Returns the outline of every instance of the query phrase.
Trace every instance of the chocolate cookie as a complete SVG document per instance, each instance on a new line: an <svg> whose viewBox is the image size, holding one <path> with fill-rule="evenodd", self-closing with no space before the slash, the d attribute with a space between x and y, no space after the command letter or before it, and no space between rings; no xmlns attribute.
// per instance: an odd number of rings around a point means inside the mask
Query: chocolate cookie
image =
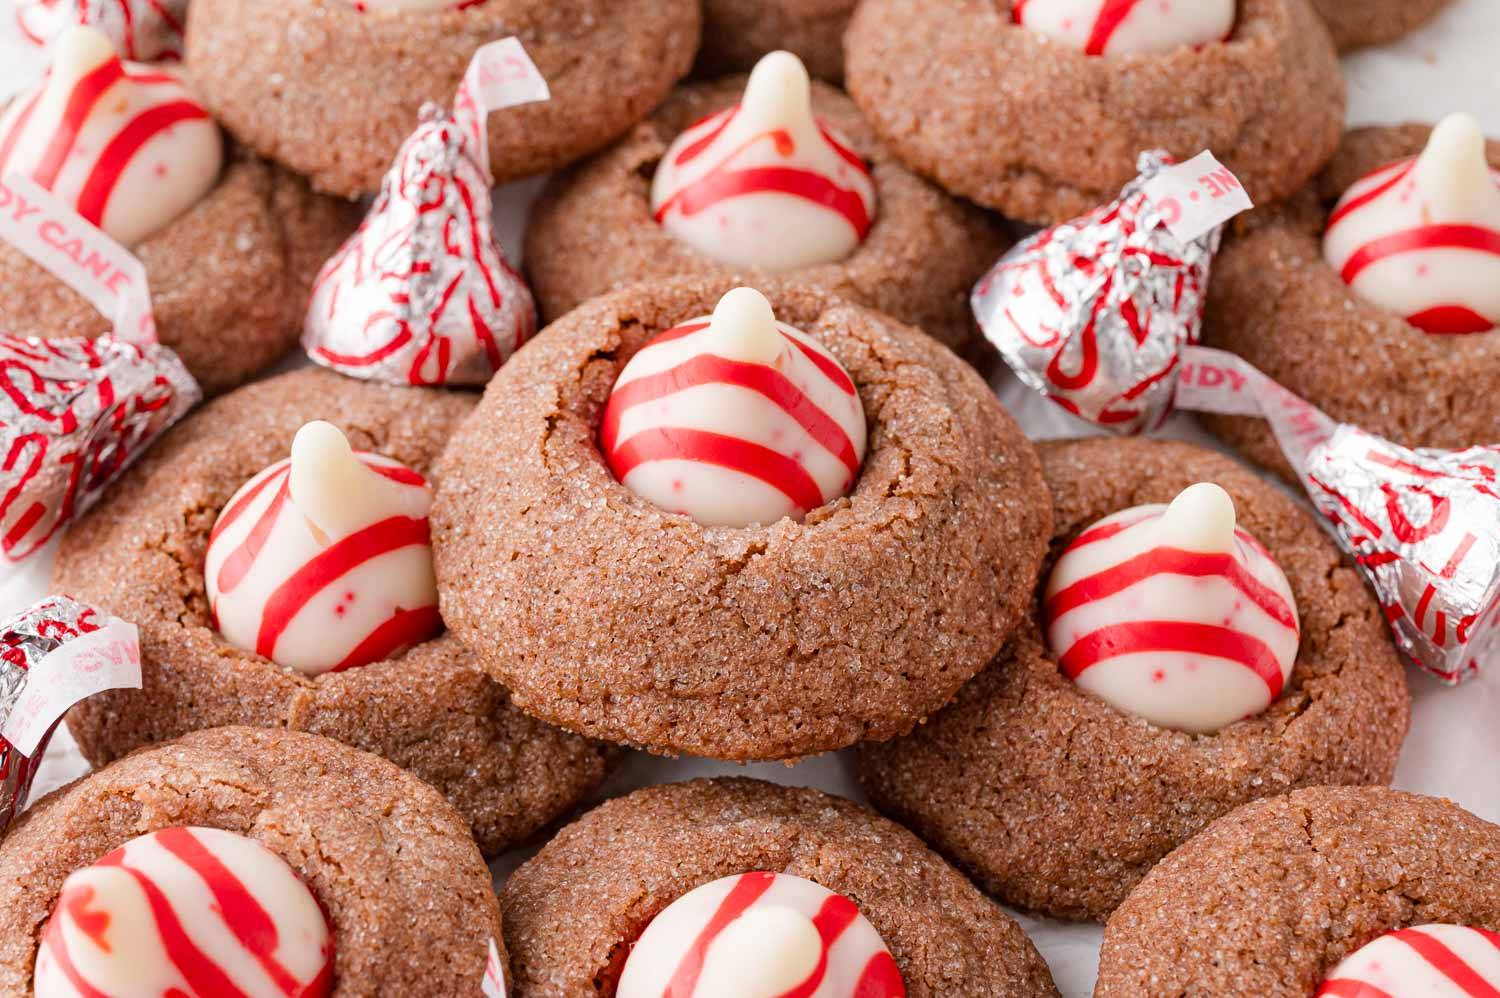
<svg viewBox="0 0 1500 998"><path fill-rule="evenodd" d="M907 738L861 750L860 778L876 807L913 828L1005 902L1067 918L1103 918L1159 859L1213 820L1249 800L1312 784L1389 782L1408 725L1409 699L1401 667L1373 597L1309 514L1278 490L1222 456L1178 442L1099 439L1042 445L1043 472L1054 502L1053 555L1098 518L1140 503L1166 502L1191 482L1214 481L1234 498L1240 524L1265 546L1284 571L1300 611L1301 643L1283 694L1262 713L1208 734L1193 735L1153 725L1086 693L1062 674L1037 622L1024 629L988 669L961 691L955 703Z"/></svg>
<svg viewBox="0 0 1500 998"><path fill-rule="evenodd" d="M745 77L685 86L615 147L555 178L533 209L526 238L525 257L529 278L545 318L554 320L591 297L639 281L684 276L718 278L737 273L750 283L767 276L716 262L672 235L653 218L650 195L651 177L673 140L694 123L736 104L745 88ZM848 259L793 271L787 275L915 325L954 349L961 349L974 338L968 300L970 288L1007 246L999 228L978 209L956 201L903 167L878 140L854 103L832 87L816 84L813 107L870 165L881 203L872 228Z"/></svg>
<svg viewBox="0 0 1500 998"><path fill-rule="evenodd" d="M312 193L303 179L236 149L212 192L162 231L133 248L147 272L160 340L175 350L209 396L240 385L275 362L298 341L311 285L322 265L358 223L353 207ZM0 262L12 291L0 301L0 324L10 331L49 338L73 336L96 337L110 330L113 323L77 293L7 244L0 244Z"/></svg>
<svg viewBox="0 0 1500 998"><path fill-rule="evenodd" d="M109 497L76 524L62 543L55 573L57 587L140 626L144 689L111 691L71 710L68 725L89 761L101 765L140 746L211 726L238 724L311 731L384 756L438 787L469 821L486 855L514 845L578 803L604 776L608 755L604 748L538 723L510 707L507 693L478 668L473 656L450 634L417 646L395 659L310 678L229 645L217 632L206 599L203 566L209 534L222 506L245 481L285 453L296 429L310 419L325 419L343 427L356 447L390 456L425 474L453 428L474 404L470 395L360 383L325 371L305 370L257 383L211 404L174 429L115 485Z"/></svg>
<svg viewBox="0 0 1500 998"><path fill-rule="evenodd" d="M799 55L813 75L836 83L843 78L843 34L858 0L704 0L703 46L699 53L697 67L699 74L714 76L749 70L761 56L776 50L787 50Z"/></svg>
<svg viewBox="0 0 1500 998"><path fill-rule="evenodd" d="M622 963L647 924L667 905L695 887L725 877L756 871L802 876L854 901L888 946L911 998L945 995L1040 996L1057 995L1045 963L1015 922L906 831L849 801L808 789L794 789L747 779L722 779L654 786L604 804L566 828L509 879L501 896L517 998L614 994Z"/></svg>
<svg viewBox="0 0 1500 998"><path fill-rule="evenodd" d="M886 144L913 168L958 194L1027 222L1052 223L1075 217L1113 197L1136 172L1136 157L1144 150L1162 147L1182 159L1210 148L1233 170L1257 202L1276 201L1295 192L1323 165L1337 144L1344 113L1344 83L1326 30L1304 0L1240 0L1237 24L1230 40L1153 55L1091 57L1012 23L1010 0L961 0L940 4L917 0L870 0L859 7L846 36L848 88Z"/></svg>
<svg viewBox="0 0 1500 998"><path fill-rule="evenodd" d="M795 520L744 528L707 528L642 499L615 480L596 446L602 409L622 367L652 336L711 310L733 281L696 279L646 284L594 300L548 328L509 362L447 448L432 523L443 616L526 711L581 733L650 748L732 759L796 757L902 733L939 707L993 656L1022 615L1049 532L1050 508L1032 447L980 378L949 352L908 326L800 283L761 285L778 317L820 342L848 369L870 425L863 470L849 495Z"/></svg>
<svg viewBox="0 0 1500 998"><path fill-rule="evenodd" d="M310 178L316 188L348 196L377 191L394 153L415 127L424 101L449 104L476 48L506 36L518 37L547 81L552 94L549 102L509 109L490 117L491 164L497 182L547 172L605 146L646 115L690 68L699 40L701 13L697 0L495 0L428 11L370 9L347 0L202 0L194 6L186 37L186 60L200 94L225 126L246 145Z"/></svg>
<svg viewBox="0 0 1500 998"><path fill-rule="evenodd" d="M1467 335L1433 335L1408 323L1403 317L1359 298L1324 259L1321 242L1331 209L1347 188L1375 169L1421 152L1431 129L1427 125L1354 129L1318 178L1284 206L1260 210L1240 224L1215 261L1205 314L1204 343L1237 353L1280 384L1337 419L1410 447L1460 448L1495 442L1500 390L1500 331ZM1295 480L1265 421L1240 416L1204 416L1209 428L1252 460ZM1500 142L1489 142L1490 164L1500 170Z"/></svg>
<svg viewBox="0 0 1500 998"><path fill-rule="evenodd" d="M1427 22L1446 6L1451 0L1311 0L1313 7L1327 24L1335 42L1340 51L1393 41Z"/></svg>
<svg viewBox="0 0 1500 998"><path fill-rule="evenodd" d="M1209 826L1154 868L1111 917L1106 927L1095 995L1101 998L1127 996L1252 994L1269 998L1305 998L1344 956L1385 931L1421 923L1455 923L1500 931L1500 829L1447 801L1377 788L1318 787L1247 805Z"/></svg>
<svg viewBox="0 0 1500 998"><path fill-rule="evenodd" d="M45 797L21 818L0 848L0 992L30 996L38 941L65 878L138 835L179 826L220 829L249 837L283 859L312 891L331 924L335 965L332 995L341 996L388 994L473 994L479 991L491 938L500 946L501 920L489 873L461 818L430 786L382 759L309 734L245 728L219 728L134 754Z"/></svg>

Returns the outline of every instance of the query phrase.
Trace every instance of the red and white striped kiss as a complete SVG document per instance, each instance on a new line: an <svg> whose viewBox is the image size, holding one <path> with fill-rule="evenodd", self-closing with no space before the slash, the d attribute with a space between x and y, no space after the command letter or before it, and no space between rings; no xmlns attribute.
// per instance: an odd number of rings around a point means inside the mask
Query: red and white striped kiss
<svg viewBox="0 0 1500 998"><path fill-rule="evenodd" d="M797 518L851 491L864 457L867 431L862 404L850 375L827 350L804 333L775 319L771 306L759 292L742 287L723 296L712 317L694 318L657 336L625 364L604 409L599 447L616 478L632 491L668 511L685 514L704 526L743 526L772 523L784 517Z"/></svg>
<svg viewBox="0 0 1500 998"><path fill-rule="evenodd" d="M120 61L106 35L91 27L73 27L57 40L51 70L39 89L16 98L0 120L0 175L24 174L74 208L78 214L124 245L132 246L158 232L198 202L215 186L222 164L222 142L218 128L174 72Z"/></svg>
<svg viewBox="0 0 1500 998"><path fill-rule="evenodd" d="M214 828L176 827L137 837L66 879L38 948L34 980L35 998L131 998L160 995L175 998L321 998L333 990L333 940L318 901L287 863L255 840Z"/></svg>
<svg viewBox="0 0 1500 998"><path fill-rule="evenodd" d="M1015 0L1012 11L1013 22L1092 56L1162 53L1184 46L1197 46L1229 39L1237 17L1236 0Z"/></svg>
<svg viewBox="0 0 1500 998"><path fill-rule="evenodd" d="M1428 924L1386 933L1347 956L1328 976L1316 991L1316 998L1500 998L1500 934L1483 928L1443 924Z"/></svg>
<svg viewBox="0 0 1500 998"><path fill-rule="evenodd" d="M838 261L850 255L870 231L877 208L876 188L866 163L812 114L810 77L801 61L789 52L774 52L764 57L752 71L741 104L699 122L676 139L658 165L652 185L652 209L659 224L703 255L730 265L782 271Z"/></svg>
<svg viewBox="0 0 1500 998"><path fill-rule="evenodd" d="M1295 600L1283 573L1267 551L1245 531L1236 528L1233 501L1219 486L1202 482L1183 491L1169 506L1146 505L1116 513L1090 526L1068 546L1050 573L1043 610L1049 644L1064 674L1111 705L1164 727L1205 734L1262 711L1279 696L1293 666L1300 640Z"/></svg>
<svg viewBox="0 0 1500 998"><path fill-rule="evenodd" d="M297 432L290 458L272 465L246 483L227 503L211 533L204 569L208 597L220 633L232 644L307 675L347 669L382 660L441 632L427 518L433 496L424 478L400 463L378 455L353 452L343 434L327 422L312 422Z"/></svg>
<svg viewBox="0 0 1500 998"><path fill-rule="evenodd" d="M1453 114L1436 126L1421 156L1384 167L1350 186L1329 218L1323 244L1324 258L1359 297L1404 317L1411 324L1432 334L1482 333L1500 325L1500 172L1491 170L1486 157L1486 140L1477 121L1468 114Z"/></svg>
<svg viewBox="0 0 1500 998"><path fill-rule="evenodd" d="M904 998L906 990L898 967L877 931L850 900L806 879L786 874L756 872L715 880L682 896L654 918L630 951L616 993L619 998L712 998L730 994L738 998Z"/></svg>
<svg viewBox="0 0 1500 998"><path fill-rule="evenodd" d="M105 33L117 51L127 60L142 62L181 59L188 0L17 0L16 17L21 34L32 44L40 48L49 48L69 27L89 24Z"/></svg>

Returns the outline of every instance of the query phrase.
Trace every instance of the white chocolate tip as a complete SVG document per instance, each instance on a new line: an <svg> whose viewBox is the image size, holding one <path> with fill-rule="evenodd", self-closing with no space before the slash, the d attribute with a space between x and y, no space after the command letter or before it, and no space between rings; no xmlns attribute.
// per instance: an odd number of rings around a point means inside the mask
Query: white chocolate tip
<svg viewBox="0 0 1500 998"><path fill-rule="evenodd" d="M1500 205L1500 191L1496 187L1487 159L1486 137L1478 120L1468 113L1454 113L1444 118L1434 129L1416 167L1417 182L1426 193L1439 221L1452 217L1467 217L1491 204Z"/></svg>
<svg viewBox="0 0 1500 998"><path fill-rule="evenodd" d="M781 906L768 906L747 911L726 929L715 948L715 962L709 970L713 979L699 982L704 993L768 996L785 993L807 978L819 962L822 946L820 935L812 920L797 910Z"/></svg>
<svg viewBox="0 0 1500 998"><path fill-rule="evenodd" d="M69 28L60 36L52 51L53 78L73 79L81 71L88 71L117 57L114 47L107 34L91 26L77 25Z"/></svg>
<svg viewBox="0 0 1500 998"><path fill-rule="evenodd" d="M1203 552L1232 552L1235 538L1236 513L1233 501L1225 490L1213 483L1199 483L1186 488L1173 500L1158 522L1159 536L1163 543L1182 549Z"/></svg>
<svg viewBox="0 0 1500 998"><path fill-rule="evenodd" d="M742 113L756 120L774 124L783 124L811 116L811 83L809 73L800 59L790 52L777 51L764 56L752 70L742 100Z"/></svg>
<svg viewBox="0 0 1500 998"><path fill-rule="evenodd" d="M291 464L288 485L292 502L311 523L325 534L335 536L341 533L339 528L367 492L370 473L358 459L344 434L332 424L324 421L314 421L304 425L296 434L291 449Z"/></svg>
<svg viewBox="0 0 1500 998"><path fill-rule="evenodd" d="M784 345L772 307L763 294L751 288L742 287L732 290L723 296L713 312L710 325L714 354L729 359L772 366L781 355Z"/></svg>

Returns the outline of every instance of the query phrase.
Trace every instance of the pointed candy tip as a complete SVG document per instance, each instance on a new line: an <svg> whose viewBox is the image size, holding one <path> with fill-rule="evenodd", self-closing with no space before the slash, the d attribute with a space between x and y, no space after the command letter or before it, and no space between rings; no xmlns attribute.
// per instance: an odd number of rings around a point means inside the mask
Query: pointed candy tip
<svg viewBox="0 0 1500 998"><path fill-rule="evenodd" d="M1205 482L1195 484L1183 490L1170 504L1160 520L1161 529L1175 546L1202 551L1231 551L1234 542L1236 515L1233 500L1225 490L1216 484Z"/></svg>
<svg viewBox="0 0 1500 998"><path fill-rule="evenodd" d="M785 51L777 51L764 56L752 70L744 93L743 107L752 114L786 115L800 111L810 113L811 97L811 80L806 67L796 55Z"/></svg>
<svg viewBox="0 0 1500 998"><path fill-rule="evenodd" d="M714 310L710 325L717 347L716 352L723 356L754 363L773 364L782 351L782 341L772 306L762 293L749 287L741 287L730 291L723 296Z"/></svg>

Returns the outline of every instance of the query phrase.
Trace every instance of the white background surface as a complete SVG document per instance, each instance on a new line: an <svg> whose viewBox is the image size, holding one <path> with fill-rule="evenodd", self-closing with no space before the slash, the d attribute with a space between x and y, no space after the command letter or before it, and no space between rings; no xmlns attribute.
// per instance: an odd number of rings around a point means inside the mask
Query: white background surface
<svg viewBox="0 0 1500 998"><path fill-rule="evenodd" d="M1363 52L1344 60L1349 83L1351 124L1432 121L1453 110L1477 113L1491 137L1500 134L1500 0L1460 0L1428 27L1393 46ZM1500 756L1500 663L1493 663L1488 674L1452 691L1414 672L1410 675L1415 700L1413 726L1398 769L1396 785L1414 791L1451 797L1487 819L1500 821L1500 776L1492 762ZM645 784L727 773L752 775L780 782L815 786L858 799L849 753L839 753L788 767L777 764L737 766L690 758L666 760L634 754L611 779L604 793L611 796ZM1100 929L1021 917L1022 923L1047 958L1065 997L1082 998L1093 988ZM1039 438L1077 435L1084 430L1054 407L1033 397L1008 378L996 384L997 393L1030 434ZM10 93L34 79L38 64L15 40L11 0L0 0L0 93ZM87 770L64 727L54 739L36 786L36 796ZM47 559L41 557L12 578L0 580L0 616L46 593ZM533 182L502 190L497 196L502 239L514 251L526 204L538 185ZM1188 417L1178 416L1166 435L1209 442ZM498 882L526 854L512 854L494 863Z"/></svg>

